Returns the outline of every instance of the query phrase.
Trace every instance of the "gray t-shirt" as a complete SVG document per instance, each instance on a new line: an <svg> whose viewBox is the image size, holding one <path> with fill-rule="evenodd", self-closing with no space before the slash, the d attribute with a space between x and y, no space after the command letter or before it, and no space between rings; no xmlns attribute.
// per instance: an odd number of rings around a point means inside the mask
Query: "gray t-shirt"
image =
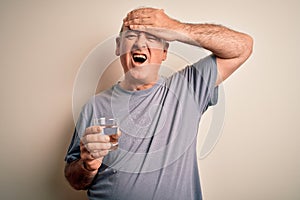
<svg viewBox="0 0 300 200"><path fill-rule="evenodd" d="M202 199L200 183L198 172L196 149L196 143L199 120L208 107L217 103L217 87L215 87L217 76L216 58L212 55L204 58L167 78L160 78L156 84L149 89L138 91L128 91L123 89L117 84L111 88L91 98L83 108L77 123L75 131L65 161L70 162L80 158L80 152L79 143L85 129L93 124L93 119L102 117L117 118L122 135L119 139L119 149L110 152L104 159L103 163L88 190L89 199L94 200L98 199L143 200L153 199L174 200L178 199L197 200Z"/></svg>

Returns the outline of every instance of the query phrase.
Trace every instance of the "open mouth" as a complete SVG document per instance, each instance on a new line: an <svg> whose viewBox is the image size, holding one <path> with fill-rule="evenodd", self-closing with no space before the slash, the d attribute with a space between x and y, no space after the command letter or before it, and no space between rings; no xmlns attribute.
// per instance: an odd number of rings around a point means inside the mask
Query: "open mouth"
<svg viewBox="0 0 300 200"><path fill-rule="evenodd" d="M147 56L144 54L139 54L135 53L134 55L133 53L133 58L134 62L142 64L143 63L147 60Z"/></svg>

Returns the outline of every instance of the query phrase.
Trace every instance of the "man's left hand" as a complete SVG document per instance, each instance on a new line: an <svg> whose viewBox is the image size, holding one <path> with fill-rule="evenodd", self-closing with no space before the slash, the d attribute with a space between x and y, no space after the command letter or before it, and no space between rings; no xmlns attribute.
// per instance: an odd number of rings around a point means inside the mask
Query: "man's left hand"
<svg viewBox="0 0 300 200"><path fill-rule="evenodd" d="M174 41L179 39L179 37L183 37L179 31L181 26L181 22L171 18L166 14L165 13L163 9L145 8L141 8L132 11L128 13L126 17L123 21L125 26L129 27L129 29L134 30L143 31L153 35L159 38L163 39L167 41Z"/></svg>

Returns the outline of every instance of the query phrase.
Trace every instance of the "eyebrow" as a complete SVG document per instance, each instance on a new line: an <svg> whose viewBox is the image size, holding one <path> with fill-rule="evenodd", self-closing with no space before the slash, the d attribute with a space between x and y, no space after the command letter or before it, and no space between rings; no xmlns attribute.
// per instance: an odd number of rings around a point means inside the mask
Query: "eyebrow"
<svg viewBox="0 0 300 200"><path fill-rule="evenodd" d="M125 33L125 35L132 33L137 34L143 33L147 36L149 36L157 38L158 39L162 39L158 37L157 37L154 35L143 31L133 30L127 30Z"/></svg>
<svg viewBox="0 0 300 200"><path fill-rule="evenodd" d="M131 33L136 34L145 33L147 37L148 36L149 36L157 38L160 42L164 43L165 41L162 39L154 35L143 31L133 30L127 30L123 32L125 36Z"/></svg>

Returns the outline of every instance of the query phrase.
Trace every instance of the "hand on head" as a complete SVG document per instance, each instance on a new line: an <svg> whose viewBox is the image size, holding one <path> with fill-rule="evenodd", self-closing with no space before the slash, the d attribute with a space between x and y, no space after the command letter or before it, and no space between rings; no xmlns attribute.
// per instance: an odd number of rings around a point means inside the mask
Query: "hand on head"
<svg viewBox="0 0 300 200"><path fill-rule="evenodd" d="M167 41L173 41L177 39L179 34L177 30L179 30L182 24L178 21L169 17L164 11L163 9L147 8L140 8L132 11L128 13L126 17L123 20L123 25L131 30L134 30L143 31L153 35L159 38L163 39Z"/></svg>

